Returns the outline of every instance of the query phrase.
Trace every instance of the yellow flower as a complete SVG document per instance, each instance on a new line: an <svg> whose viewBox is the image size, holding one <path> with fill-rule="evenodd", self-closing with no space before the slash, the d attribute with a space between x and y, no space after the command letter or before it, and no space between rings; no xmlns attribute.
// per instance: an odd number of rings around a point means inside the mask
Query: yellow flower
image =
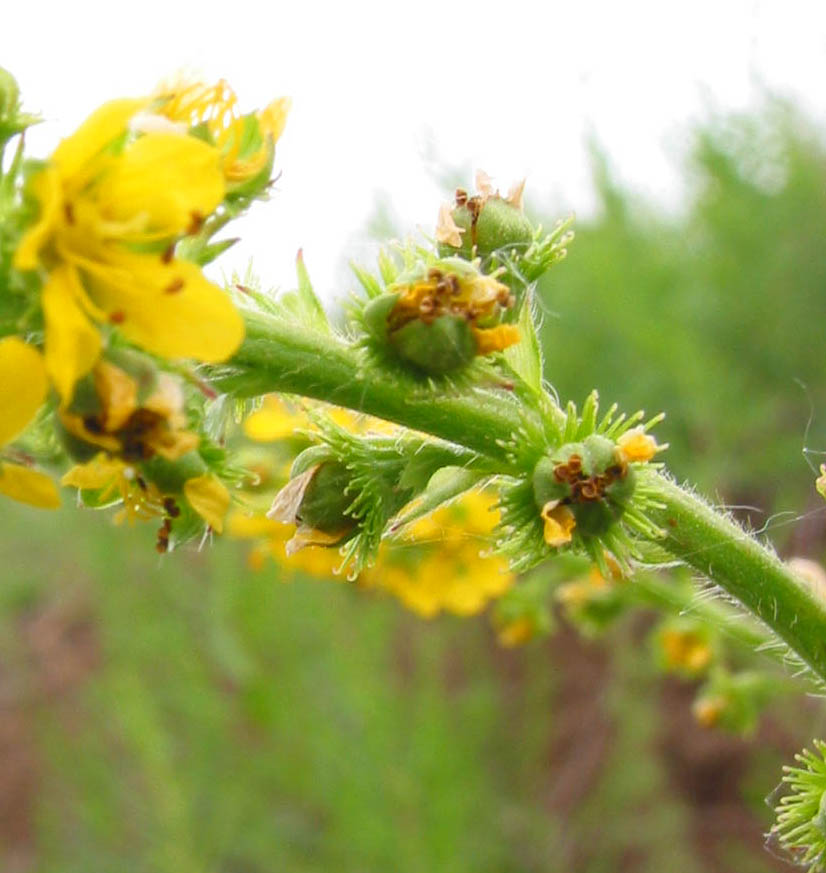
<svg viewBox="0 0 826 873"><path fill-rule="evenodd" d="M713 650L707 635L699 629L676 624L662 628L656 636L657 649L664 669L693 676L699 675L710 666L713 656Z"/></svg>
<svg viewBox="0 0 826 873"><path fill-rule="evenodd" d="M14 257L14 267L25 272L42 268L48 273L41 295L45 324L45 367L65 406L71 399L76 381L91 370L101 354L102 341L95 323L114 325L131 342L163 357L189 357L208 362L224 361L236 350L244 335L243 321L224 291L205 279L196 265L175 258L173 244L179 237L196 229L224 199L225 187L219 150L194 137L168 130L130 136L129 121L149 104L147 99L123 100L108 102L91 115L74 134L60 143L45 168L32 179L31 189L40 206L39 218L21 240Z"/></svg>
<svg viewBox="0 0 826 873"><path fill-rule="evenodd" d="M387 542L381 547L376 564L359 578L359 584L365 587L384 590L398 597L406 607L424 617L433 617L442 610L464 616L475 614L483 610L489 601L504 594L514 583L515 577L503 559L481 556L480 551L499 518L493 510L495 498L479 491L468 493L455 503L441 508L412 525L402 542Z"/></svg>
<svg viewBox="0 0 826 873"><path fill-rule="evenodd" d="M48 382L42 357L36 350L17 337L0 338L0 448L13 441L32 420L45 399L48 388ZM46 475L22 465L5 461L0 456L0 493L19 501L43 508L56 508L61 502L54 482Z"/></svg>
<svg viewBox="0 0 826 873"><path fill-rule="evenodd" d="M153 484L146 482L135 467L119 458L113 458L102 452L84 464L75 465L62 477L61 484L77 488L82 491L98 491L96 503L99 507L120 501L124 506L115 517L116 524L128 519L130 524L137 520L145 520L165 515L167 510L163 496Z"/></svg>
<svg viewBox="0 0 826 873"><path fill-rule="evenodd" d="M158 92L161 104L158 110L166 119L183 122L192 127L204 125L221 154L223 173L228 184L238 184L258 176L271 165L274 145L283 131L290 105L290 98L278 98L263 110L251 116L240 116L237 107L237 97L226 81L222 80L213 85L197 82L174 82L161 86ZM249 126L250 117L256 121L258 137Z"/></svg>
<svg viewBox="0 0 826 873"><path fill-rule="evenodd" d="M93 383L100 407L97 413L78 414L71 407L59 409L60 420L68 432L85 443L102 449L129 462L147 460L157 455L170 461L176 460L196 448L199 442L197 435L183 429L186 423L183 411L184 398L179 383L169 373L159 373L154 391L142 402L138 400L138 384L126 371L103 359L94 366Z"/></svg>
<svg viewBox="0 0 826 873"><path fill-rule="evenodd" d="M88 462L74 466L62 478L62 485L75 487L82 491L97 491L96 505L101 506L120 501L124 506L115 517L115 522L119 523L125 519L131 522L165 516L167 522L162 531L168 539L170 528L170 519L178 516L180 512L175 499L164 495L158 487L144 478L137 467L121 459L108 456L104 451ZM230 494L224 485L212 474L208 473L188 480L183 484L183 495L195 511L212 529L219 533L223 531L223 521L230 504Z"/></svg>
<svg viewBox="0 0 826 873"><path fill-rule="evenodd" d="M659 446L654 437L646 433L643 427L639 426L631 429L622 434L617 441L617 445L620 455L624 461L645 463L651 460L657 453L666 449L667 445Z"/></svg>
<svg viewBox="0 0 826 873"><path fill-rule="evenodd" d="M256 540L256 543L249 555L249 564L254 569L261 569L267 558L271 558L274 562L283 568L295 572L301 572L319 578L332 578L336 567L340 561L337 551L329 548L309 546L292 555L286 556L286 544L294 532L293 526L274 521L261 514L252 514L236 511L227 518L227 534L235 538Z"/></svg>
<svg viewBox="0 0 826 873"><path fill-rule="evenodd" d="M524 644L534 637L538 628L535 620L529 616L522 616L512 621L504 623L497 628L496 632L498 641L500 645L506 648L514 648Z"/></svg>

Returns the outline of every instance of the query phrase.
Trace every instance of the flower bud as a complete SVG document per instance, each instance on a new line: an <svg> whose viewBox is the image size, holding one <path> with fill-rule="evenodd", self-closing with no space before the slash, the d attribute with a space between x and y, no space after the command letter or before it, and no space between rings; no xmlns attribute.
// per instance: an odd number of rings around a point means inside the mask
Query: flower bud
<svg viewBox="0 0 826 873"><path fill-rule="evenodd" d="M337 545L349 538L356 530L356 521L348 512L353 499L348 493L352 475L345 465L331 456L328 449L323 446L313 446L300 454L294 463L289 483L276 495L267 517L274 520L298 526L295 536L287 543L287 555L291 554L308 545Z"/></svg>
<svg viewBox="0 0 826 873"><path fill-rule="evenodd" d="M484 258L500 249L514 247L524 249L533 241L534 229L522 211L522 193L525 181L513 187L506 197L502 197L498 191L494 193L486 174L480 172L477 176L477 187L480 192L470 198L464 189L457 189L453 208L446 204L440 210L436 233L442 255L458 254L469 260L477 256Z"/></svg>
<svg viewBox="0 0 826 873"><path fill-rule="evenodd" d="M6 143L10 138L36 123L39 119L35 115L20 112L19 87L14 77L4 68L0 67L0 146Z"/></svg>
<svg viewBox="0 0 826 873"><path fill-rule="evenodd" d="M19 87L14 77L4 68L0 67L0 128L4 127L16 117L19 104Z"/></svg>

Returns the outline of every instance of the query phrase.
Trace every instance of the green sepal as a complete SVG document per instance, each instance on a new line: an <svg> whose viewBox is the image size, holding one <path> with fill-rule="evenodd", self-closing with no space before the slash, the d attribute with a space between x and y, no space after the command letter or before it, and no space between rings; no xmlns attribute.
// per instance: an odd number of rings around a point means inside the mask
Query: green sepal
<svg viewBox="0 0 826 873"><path fill-rule="evenodd" d="M140 465L147 479L156 485L162 493L178 495L182 492L184 484L189 480L202 476L208 472L208 467L197 450L193 450L174 460L168 460L160 456L156 456Z"/></svg>
<svg viewBox="0 0 826 873"><path fill-rule="evenodd" d="M568 495L568 488L566 484L558 482L554 475L554 469L558 463L549 457L543 457L536 465L532 478L534 495L537 507L540 511L549 502L562 499Z"/></svg>
<svg viewBox="0 0 826 873"><path fill-rule="evenodd" d="M399 292L374 297L364 308L362 317L364 325L370 336L379 343L384 344L388 341L388 319L400 296Z"/></svg>
<svg viewBox="0 0 826 873"><path fill-rule="evenodd" d="M353 502L353 497L348 492L352 477L351 471L341 462L327 461L318 466L303 495L297 514L297 520L314 529L328 533L355 531L356 521L347 511Z"/></svg>

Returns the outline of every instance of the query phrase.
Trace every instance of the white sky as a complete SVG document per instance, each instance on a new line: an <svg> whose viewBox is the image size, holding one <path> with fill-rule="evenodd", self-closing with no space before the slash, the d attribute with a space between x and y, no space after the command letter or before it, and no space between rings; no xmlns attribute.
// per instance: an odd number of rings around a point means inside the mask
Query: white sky
<svg viewBox="0 0 826 873"><path fill-rule="evenodd" d="M431 178L434 155L443 164L485 169L505 186L527 174L529 200L586 214L593 205L583 136L594 129L622 178L639 190L671 203L680 197L676 156L685 148L688 121L703 116L709 103L723 109L757 105L762 87L794 97L814 119L826 119L826 3L821 0L692 0L688 2L616 0L473 2L370 3L359 0L338 4L231 1L220 4L146 0L142 3L60 2L4 4L0 35L0 63L17 76L28 110L42 112L47 122L30 132L30 153L44 156L98 104L112 97L145 94L161 79L184 67L209 79L228 78L246 110L285 93L293 98L293 109L275 160L282 173L273 201L259 205L232 231L245 239L217 263L223 270L244 269L251 255L264 283L288 287L294 282L294 255L301 246L316 287L327 298L347 290L343 259L364 254L359 237L374 208L377 190L386 193L406 232L420 225L432 231L439 202L450 197Z"/></svg>

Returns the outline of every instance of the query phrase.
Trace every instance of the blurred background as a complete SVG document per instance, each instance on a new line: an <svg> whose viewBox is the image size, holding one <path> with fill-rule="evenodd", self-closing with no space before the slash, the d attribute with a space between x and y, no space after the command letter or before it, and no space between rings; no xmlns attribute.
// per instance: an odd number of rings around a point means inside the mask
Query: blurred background
<svg viewBox="0 0 826 873"><path fill-rule="evenodd" d="M771 818L764 799L795 751L826 728L818 701L790 697L769 709L750 738L699 728L691 716L692 684L661 675L645 647L651 616L629 615L598 639L586 640L562 622L553 637L504 651L484 618L420 620L389 598L366 595L342 583L283 577L273 563L253 572L240 543L157 558L153 529L113 529L107 515L70 509L50 515L3 503L0 544L0 869L6 872L218 873L424 871L483 873L766 871L788 869L761 845ZM506 12L477 3L472 14L412 7L397 19L361 3L346 18L298 26L291 12L261 14L243 2L215 15L208 4L182 11L146 5L129 34L100 4L66 7L47 28L21 8L0 37L0 61L19 77L28 106L51 119L33 141L43 155L98 102L116 94L138 92L182 63L229 78L251 105L291 92L297 107L278 157L286 172L274 204L262 208L230 270L256 252L256 271L289 287L294 250L303 243L320 291L352 287L342 259L373 254L375 237L432 228L439 201L480 166L503 180L529 172L527 211L547 224L577 207L576 241L540 287L547 378L566 401L598 388L604 401L669 413L658 433L673 471L765 533L784 556L824 557L826 511L811 482L826 452L826 393L822 333L826 317L826 142L823 131L824 18L816 4L676 4L673 19L657 4L583 4L577 13L550 4L534 25L517 3Z"/></svg>
<svg viewBox="0 0 826 873"><path fill-rule="evenodd" d="M324 871L594 871L756 871L784 869L761 845L770 818L764 799L794 751L825 728L821 705L791 697L767 711L754 736L744 739L699 727L691 717L692 684L661 676L644 644L652 617L630 615L597 640L584 640L563 622L555 636L506 652L484 618L420 620L392 601L340 583L281 576L274 563L252 572L239 542L157 558L153 529L114 529L107 515L66 509L56 517L4 503L0 560L0 842L4 871ZM568 257L540 288L548 376L563 397L581 398L595 384L605 397L670 413L661 430L673 469L719 500L752 508L736 510L767 534L784 555L823 557L826 516L802 448L816 461L826 445L826 394L820 334L826 315L826 146L813 124L787 103L768 100L758 114L722 116L694 130L684 211L670 214L615 181L608 151L591 146L597 211L580 223Z"/></svg>

